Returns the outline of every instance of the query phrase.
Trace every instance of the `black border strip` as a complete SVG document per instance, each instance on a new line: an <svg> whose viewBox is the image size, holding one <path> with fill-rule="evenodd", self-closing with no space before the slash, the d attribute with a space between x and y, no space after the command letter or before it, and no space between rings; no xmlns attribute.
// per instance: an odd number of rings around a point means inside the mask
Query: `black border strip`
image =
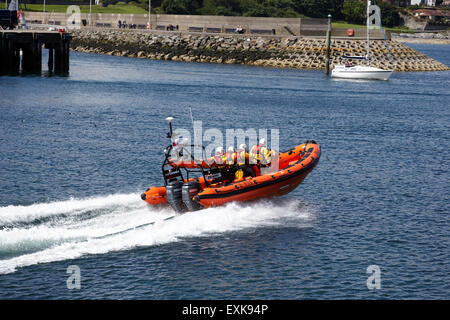
<svg viewBox="0 0 450 320"><path fill-rule="evenodd" d="M139 314L141 311L150 318L181 319L269 319L290 319L289 314L304 314L310 311L316 316L331 314L332 318L339 314L346 318L351 314L358 314L358 308L369 310L372 316L385 317L388 308L397 308L404 315L410 313L415 315L429 307L436 311L440 306L445 313L449 300L332 300L216 300L205 298L205 300L101 300L9 300L0 301L0 306L5 313L11 311L17 316L33 317L37 313L45 313L59 307L63 310L70 310L70 314L75 317L86 317L86 306L89 310L89 314L104 317L109 314L120 317L129 318L131 313ZM214 308L215 314L196 314L189 312L205 307ZM374 299L380 296L367 295ZM251 315L249 305L254 311ZM93 299L86 295L85 299Z"/></svg>

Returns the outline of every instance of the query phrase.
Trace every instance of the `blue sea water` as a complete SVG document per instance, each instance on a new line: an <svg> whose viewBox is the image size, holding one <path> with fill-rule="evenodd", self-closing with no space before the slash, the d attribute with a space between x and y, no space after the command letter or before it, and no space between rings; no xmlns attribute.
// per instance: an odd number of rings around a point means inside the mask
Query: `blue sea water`
<svg viewBox="0 0 450 320"><path fill-rule="evenodd" d="M319 71L295 70L228 65L170 62L76 53L71 53L70 73L67 77L51 76L44 72L39 76L0 76L0 299L450 299L449 213L450 209L450 72L394 73L388 82L332 80ZM174 213L166 208L150 208L140 198L140 193L151 185L161 185L162 149L167 145L165 117L174 116L174 126L190 129L189 105L195 119L203 121L203 129L254 128L279 129L281 151L312 138L321 144L322 156L319 164L296 190L280 198L247 204L236 204L190 213L167 220ZM410 45L450 66L450 45ZM80 267L81 289L69 290L67 268L72 265ZM377 265L380 270L381 289L369 289L367 267Z"/></svg>

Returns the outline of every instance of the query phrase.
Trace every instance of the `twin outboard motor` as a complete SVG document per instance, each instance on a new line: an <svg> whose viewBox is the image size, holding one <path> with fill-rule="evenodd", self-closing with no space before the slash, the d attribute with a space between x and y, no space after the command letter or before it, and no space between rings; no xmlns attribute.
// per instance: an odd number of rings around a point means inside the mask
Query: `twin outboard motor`
<svg viewBox="0 0 450 320"><path fill-rule="evenodd" d="M199 191L201 191L201 186L199 182L193 181L185 183L178 181L172 181L167 184L166 189L166 195L167 201L174 211L178 213L182 213L188 211L196 211L202 208L202 206L193 200L193 197L198 194Z"/></svg>
<svg viewBox="0 0 450 320"><path fill-rule="evenodd" d="M180 213L187 211L187 209L182 200L182 190L183 182L179 181L172 181L167 184L166 189L166 197L167 201L172 208L173 208L175 212Z"/></svg>
<svg viewBox="0 0 450 320"><path fill-rule="evenodd" d="M195 181L191 181L185 183L182 188L182 199L185 206L191 211L196 211L202 208L200 204L193 200L193 197L197 195L201 190L201 184Z"/></svg>

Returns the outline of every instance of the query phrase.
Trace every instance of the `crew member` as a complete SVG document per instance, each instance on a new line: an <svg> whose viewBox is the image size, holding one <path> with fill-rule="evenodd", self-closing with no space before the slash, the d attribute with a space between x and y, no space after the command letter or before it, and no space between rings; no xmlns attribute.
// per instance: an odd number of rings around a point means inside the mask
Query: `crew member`
<svg viewBox="0 0 450 320"><path fill-rule="evenodd" d="M257 175L261 174L261 168L270 167L272 161L276 159L276 151L270 151L267 147L267 141L265 138L261 138L258 145L256 145L251 149L250 154L250 164L253 164L253 169L257 174Z"/></svg>
<svg viewBox="0 0 450 320"><path fill-rule="evenodd" d="M271 154L268 148L267 147L267 142L265 138L261 138L259 142L260 149L259 152L259 158L261 166L261 167L265 167L270 166L271 160Z"/></svg>
<svg viewBox="0 0 450 320"><path fill-rule="evenodd" d="M259 166L260 160L260 145L258 144L251 148L249 155L249 162L250 164Z"/></svg>
<svg viewBox="0 0 450 320"><path fill-rule="evenodd" d="M266 159L267 163L266 167L264 168L265 174L273 173L279 170L279 166L278 160L279 161L278 155L276 151L272 149L272 150L269 151L269 154Z"/></svg>
<svg viewBox="0 0 450 320"><path fill-rule="evenodd" d="M233 146L230 146L227 151L226 156L226 164L231 167L235 165L237 161L237 154L235 151Z"/></svg>
<svg viewBox="0 0 450 320"><path fill-rule="evenodd" d="M246 144L242 144L238 147L237 154L237 169L235 173L235 181L239 181L243 180L244 176L255 176L254 170L253 170L248 166L249 160L249 155L247 152L247 148Z"/></svg>
<svg viewBox="0 0 450 320"><path fill-rule="evenodd" d="M213 183L222 182L222 180L223 174L226 168L226 155L224 151L223 147L220 146L215 149L215 154L211 157L207 158L206 162L209 167L216 167L217 169L209 173L213 173L214 177L211 175L207 178L209 183Z"/></svg>
<svg viewBox="0 0 450 320"><path fill-rule="evenodd" d="M215 154L212 160L216 163L219 168L222 168L226 162L226 155L225 155L223 147L217 147L215 151Z"/></svg>
<svg viewBox="0 0 450 320"><path fill-rule="evenodd" d="M238 166L240 166L245 165L249 163L249 155L247 151L247 147L246 144L242 144L238 147L237 154L237 162Z"/></svg>
<svg viewBox="0 0 450 320"><path fill-rule="evenodd" d="M264 137L259 140L259 144L253 146L250 152L250 162L251 164L255 164L265 166L270 163L270 153L267 147L267 141Z"/></svg>
<svg viewBox="0 0 450 320"><path fill-rule="evenodd" d="M222 172L223 176L228 182L232 182L234 180L236 168L236 157L237 155L235 151L233 146L230 146L227 150L226 154L224 156L224 160L225 166L222 167Z"/></svg>

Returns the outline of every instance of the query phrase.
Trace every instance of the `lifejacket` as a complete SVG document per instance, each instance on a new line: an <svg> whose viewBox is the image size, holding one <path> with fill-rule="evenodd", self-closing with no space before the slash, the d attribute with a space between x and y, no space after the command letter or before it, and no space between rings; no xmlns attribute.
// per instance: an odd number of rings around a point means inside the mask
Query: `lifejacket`
<svg viewBox="0 0 450 320"><path fill-rule="evenodd" d="M269 151L267 147L264 146L260 148L260 160L261 164L266 166L270 165L271 161L271 152Z"/></svg>
<svg viewBox="0 0 450 320"><path fill-rule="evenodd" d="M231 165L235 165L237 161L237 153L235 152L227 152L226 155L226 164Z"/></svg>
<svg viewBox="0 0 450 320"><path fill-rule="evenodd" d="M250 151L249 158L251 164L255 164L259 163L260 159L260 151L261 147L258 145L256 145L252 147Z"/></svg>
<svg viewBox="0 0 450 320"><path fill-rule="evenodd" d="M271 163L275 161L278 162L279 160L277 152L274 150L272 150L270 151Z"/></svg>
<svg viewBox="0 0 450 320"><path fill-rule="evenodd" d="M235 180L233 181L239 181L243 180L244 174L243 170L242 169L238 169L235 173Z"/></svg>
<svg viewBox="0 0 450 320"><path fill-rule="evenodd" d="M222 155L224 154L220 155L215 155L214 158L215 163L219 165L222 165L226 163L226 155Z"/></svg>
<svg viewBox="0 0 450 320"><path fill-rule="evenodd" d="M237 164L240 166L247 164L248 164L249 160L249 154L244 150L237 154Z"/></svg>
<svg viewBox="0 0 450 320"><path fill-rule="evenodd" d="M279 158L277 152L274 150L270 150L268 155L266 159L267 163L268 164L264 164L261 166L267 167L271 167L277 170L278 170L279 162ZM277 167L274 167L275 166Z"/></svg>

